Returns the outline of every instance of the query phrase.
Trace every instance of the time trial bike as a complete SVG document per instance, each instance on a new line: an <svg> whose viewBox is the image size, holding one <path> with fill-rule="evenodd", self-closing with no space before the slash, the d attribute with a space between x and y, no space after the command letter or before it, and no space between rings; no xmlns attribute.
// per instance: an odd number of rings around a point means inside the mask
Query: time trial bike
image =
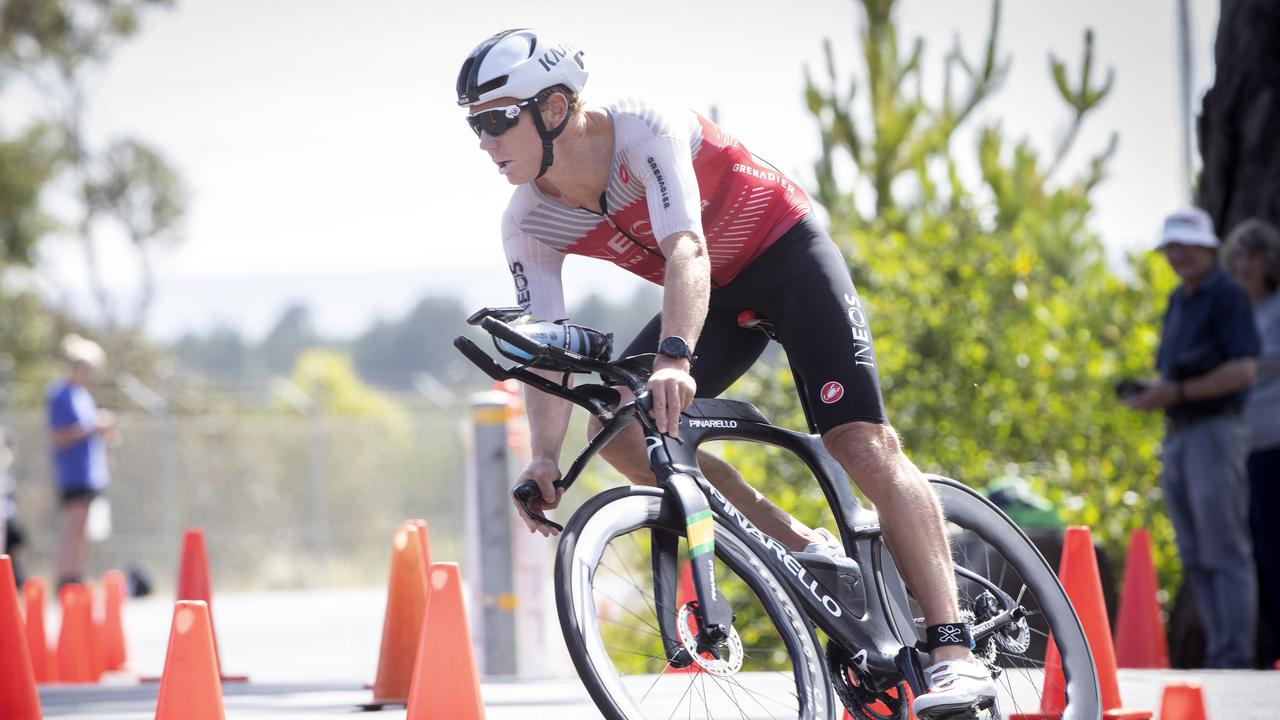
<svg viewBox="0 0 1280 720"><path fill-rule="evenodd" d="M610 488L586 501L563 528L528 505L541 494L530 480L512 492L527 517L561 530L553 579L560 623L577 672L604 717L619 720L698 718L836 720L846 711L859 720L908 720L911 694L922 693L924 615L898 573L875 512L859 501L839 464L826 451L819 436L773 426L755 406L734 400L698 398L682 416L676 438L657 431L646 387L652 354L609 360L609 342L584 340L592 330L560 322L561 332L522 333L520 308L485 308L467 320L492 335L499 353L516 363L506 368L464 336L454 346L493 379L515 379L584 408L604 424L555 485L568 490L602 447L633 423L642 427L655 485ZM994 675L1000 692L994 705L968 711L964 717L1100 719L1099 684L1083 629L1053 570L1017 525L978 493L954 479L927 477L940 500L947 524L963 620L972 625L973 653ZM833 514L846 557L792 551L757 529L699 470L696 453L700 445L719 439L765 444L795 454L813 476ZM570 384L571 374L597 374L603 382ZM619 406L618 386L631 389L636 401ZM532 370L563 372L559 383Z"/></svg>

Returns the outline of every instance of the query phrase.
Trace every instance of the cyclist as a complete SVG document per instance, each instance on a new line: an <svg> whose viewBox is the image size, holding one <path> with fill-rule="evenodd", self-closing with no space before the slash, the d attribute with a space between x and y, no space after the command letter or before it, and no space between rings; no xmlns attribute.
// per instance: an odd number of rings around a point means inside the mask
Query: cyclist
<svg viewBox="0 0 1280 720"><path fill-rule="evenodd" d="M566 253L605 259L664 287L662 309L623 354L657 353L648 386L659 431L677 434L680 414L696 397L715 397L756 361L769 339L738 324L739 312L750 309L771 321L807 396L825 445L880 512L884 536L924 611L931 662L925 673L930 690L916 699L913 709L922 718L946 716L995 698L990 672L972 658L970 628L961 620L940 503L917 468L904 455L883 406L867 317L838 249L810 214L810 200L796 184L752 154L735 138L695 112L663 110L635 100L587 109L580 98L588 75L582 50L528 29L513 29L488 37L465 58L457 81L457 103L470 111L466 119L499 173L515 188L502 223L504 246L520 305L541 320L565 317L560 267ZM828 531L807 528L751 489L729 465L702 452L698 458L707 478L759 528L793 550L817 550L836 542ZM558 458L572 407L569 402L535 391L526 394L534 458L517 480L533 479L542 491L537 510L555 508L560 500ZM603 450L606 460L635 483L654 484L639 426L634 426ZM526 519L531 529L549 534L553 531Z"/></svg>

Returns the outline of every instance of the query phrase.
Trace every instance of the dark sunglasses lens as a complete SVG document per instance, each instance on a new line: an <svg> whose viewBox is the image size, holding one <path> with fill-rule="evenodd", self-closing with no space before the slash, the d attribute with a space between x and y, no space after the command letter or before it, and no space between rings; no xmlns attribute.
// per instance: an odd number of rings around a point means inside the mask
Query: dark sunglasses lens
<svg viewBox="0 0 1280 720"><path fill-rule="evenodd" d="M467 119L468 123L479 138L482 131L496 137L517 124L519 118L508 118L504 110L496 109L471 115Z"/></svg>

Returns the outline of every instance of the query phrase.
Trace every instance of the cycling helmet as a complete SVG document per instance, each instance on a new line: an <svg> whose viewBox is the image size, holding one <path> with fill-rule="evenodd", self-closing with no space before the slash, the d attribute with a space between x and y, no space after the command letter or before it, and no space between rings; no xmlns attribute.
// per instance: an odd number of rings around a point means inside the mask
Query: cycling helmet
<svg viewBox="0 0 1280 720"><path fill-rule="evenodd" d="M582 59L584 52L572 45L554 42L530 29L512 29L495 34L473 49L462 65L457 82L458 106L468 107L502 97L509 97L521 100L533 98L542 90L561 84L577 95L584 88L588 74ZM546 128L539 112L530 112L543 144L544 154L540 178L553 163L552 143L567 126L568 117L555 129Z"/></svg>

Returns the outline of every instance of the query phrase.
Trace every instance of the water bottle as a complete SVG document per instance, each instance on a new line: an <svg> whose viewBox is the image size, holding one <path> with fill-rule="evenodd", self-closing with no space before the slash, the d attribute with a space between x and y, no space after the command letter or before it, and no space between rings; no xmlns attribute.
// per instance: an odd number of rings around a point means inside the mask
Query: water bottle
<svg viewBox="0 0 1280 720"><path fill-rule="evenodd" d="M611 333L604 333L585 326L571 324L565 321L540 321L527 316L510 323L511 328L520 334L539 343L561 348L595 360L608 361L611 353L613 337ZM495 344L499 351L509 358L522 362L528 362L533 359L528 353L507 343L499 338L495 338ZM542 367L545 361L539 363L535 363L535 367Z"/></svg>

